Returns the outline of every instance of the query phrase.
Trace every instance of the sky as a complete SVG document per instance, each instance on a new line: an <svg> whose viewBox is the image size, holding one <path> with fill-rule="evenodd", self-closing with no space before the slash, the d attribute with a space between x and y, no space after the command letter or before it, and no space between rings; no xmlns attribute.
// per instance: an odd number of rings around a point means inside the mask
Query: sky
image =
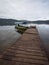
<svg viewBox="0 0 49 65"><path fill-rule="evenodd" d="M8 18L12 19L25 20L33 20L31 21L36 20L49 20L49 0L0 0L0 18L6 18L10 19Z"/></svg>

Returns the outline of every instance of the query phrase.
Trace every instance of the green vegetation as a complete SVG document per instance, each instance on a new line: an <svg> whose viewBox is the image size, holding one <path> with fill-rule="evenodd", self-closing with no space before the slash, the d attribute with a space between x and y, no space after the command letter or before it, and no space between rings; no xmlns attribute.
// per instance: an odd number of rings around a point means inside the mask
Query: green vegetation
<svg viewBox="0 0 49 65"><path fill-rule="evenodd" d="M16 28L18 32L22 34L26 31L24 30L27 30L27 27L22 26L18 25L20 26L15 26L15 30Z"/></svg>

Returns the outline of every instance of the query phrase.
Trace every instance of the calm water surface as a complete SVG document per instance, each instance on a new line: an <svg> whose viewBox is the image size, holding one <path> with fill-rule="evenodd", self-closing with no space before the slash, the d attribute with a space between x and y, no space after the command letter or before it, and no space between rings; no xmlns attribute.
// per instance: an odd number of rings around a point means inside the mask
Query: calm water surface
<svg viewBox="0 0 49 65"><path fill-rule="evenodd" d="M44 43L42 44L49 58L49 25L44 25L46 24L42 25L39 25L37 26L39 34L40 37L42 42Z"/></svg>
<svg viewBox="0 0 49 65"><path fill-rule="evenodd" d="M2 51L2 50L16 42L16 40L21 36L17 31L16 33L15 26L0 26L0 51Z"/></svg>

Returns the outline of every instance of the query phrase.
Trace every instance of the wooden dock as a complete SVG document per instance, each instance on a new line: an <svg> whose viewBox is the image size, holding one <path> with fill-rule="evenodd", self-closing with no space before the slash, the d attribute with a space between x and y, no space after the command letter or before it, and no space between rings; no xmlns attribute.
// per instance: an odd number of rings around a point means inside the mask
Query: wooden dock
<svg viewBox="0 0 49 65"><path fill-rule="evenodd" d="M41 40L40 39L37 31L36 28L31 28L27 30L26 30L24 34L19 38L15 44L14 44L9 48L2 53L4 54L0 54L0 65L49 65L48 58L47 60L46 54L44 50L41 46Z"/></svg>

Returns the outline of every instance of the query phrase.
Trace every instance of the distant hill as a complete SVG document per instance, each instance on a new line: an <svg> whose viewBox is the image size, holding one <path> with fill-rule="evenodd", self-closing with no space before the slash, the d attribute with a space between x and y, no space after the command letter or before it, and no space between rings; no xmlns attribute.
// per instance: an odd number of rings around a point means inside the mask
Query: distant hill
<svg viewBox="0 0 49 65"><path fill-rule="evenodd" d="M20 20L10 19L6 19L0 18L0 25L15 25L15 22L27 22L27 20Z"/></svg>
<svg viewBox="0 0 49 65"><path fill-rule="evenodd" d="M0 25L14 25L15 23L16 21L17 23L17 20L11 19L0 19Z"/></svg>
<svg viewBox="0 0 49 65"><path fill-rule="evenodd" d="M49 20L40 20L36 21L32 21L33 23L38 24L49 24Z"/></svg>
<svg viewBox="0 0 49 65"><path fill-rule="evenodd" d="M33 21L21 20L9 19L4 19L0 18L0 25L15 25L15 22L18 22L29 23L41 24L49 24L49 20L42 21L44 20Z"/></svg>

